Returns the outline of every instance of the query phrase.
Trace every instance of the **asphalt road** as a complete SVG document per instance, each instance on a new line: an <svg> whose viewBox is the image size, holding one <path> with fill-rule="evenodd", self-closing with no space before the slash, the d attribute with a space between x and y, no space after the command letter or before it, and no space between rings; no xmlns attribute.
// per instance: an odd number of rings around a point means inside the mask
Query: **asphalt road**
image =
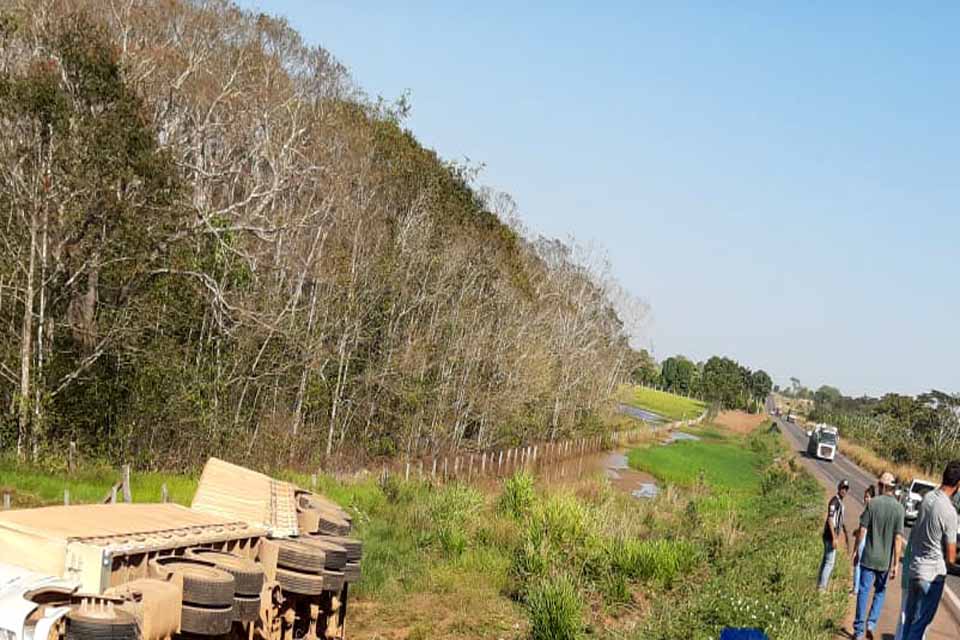
<svg viewBox="0 0 960 640"><path fill-rule="evenodd" d="M864 506L862 498L867 486L876 483L876 478L856 465L842 454L843 444L841 439L840 451L833 462L811 458L806 458L835 485L845 478L850 483L851 489L845 501L846 513L859 515ZM950 575L948 579L944 595L942 606L948 606L952 610L955 621L960 622L960 576ZM806 431L801 427L782 419L775 419L794 445L798 455L806 457Z"/></svg>

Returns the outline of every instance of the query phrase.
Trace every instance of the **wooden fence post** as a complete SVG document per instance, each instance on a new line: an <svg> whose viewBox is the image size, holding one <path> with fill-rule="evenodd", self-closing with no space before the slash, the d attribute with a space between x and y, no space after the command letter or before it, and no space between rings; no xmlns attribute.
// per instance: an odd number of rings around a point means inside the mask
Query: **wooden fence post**
<svg viewBox="0 0 960 640"><path fill-rule="evenodd" d="M434 456L433 458L431 476L433 480L436 480L437 470L437 458Z"/></svg>
<svg viewBox="0 0 960 640"><path fill-rule="evenodd" d="M481 475L485 475L486 471L486 452L482 453L481 462Z"/></svg>
<svg viewBox="0 0 960 640"><path fill-rule="evenodd" d="M499 453L498 462L498 476L502 474L503 458L503 451L502 449Z"/></svg>
<svg viewBox="0 0 960 640"><path fill-rule="evenodd" d="M70 506L70 493L68 488L64 488L64 500L63 504L66 506Z"/></svg>
<svg viewBox="0 0 960 640"><path fill-rule="evenodd" d="M69 445L68 456L68 469L71 473L75 471L76 466L77 450L77 445L75 441L70 441Z"/></svg>
<svg viewBox="0 0 960 640"><path fill-rule="evenodd" d="M125 503L132 503L132 494L130 478L130 465L126 463L123 467L123 497Z"/></svg>
<svg viewBox="0 0 960 640"><path fill-rule="evenodd" d="M168 489L166 483L162 483L161 488L161 503L165 503L169 502L169 496Z"/></svg>
<svg viewBox="0 0 960 640"><path fill-rule="evenodd" d="M3 495L3 509L8 511L11 507L11 497L10 493L6 492Z"/></svg>
<svg viewBox="0 0 960 640"><path fill-rule="evenodd" d="M410 462L408 461L406 462L405 477L405 481L409 481L410 469Z"/></svg>

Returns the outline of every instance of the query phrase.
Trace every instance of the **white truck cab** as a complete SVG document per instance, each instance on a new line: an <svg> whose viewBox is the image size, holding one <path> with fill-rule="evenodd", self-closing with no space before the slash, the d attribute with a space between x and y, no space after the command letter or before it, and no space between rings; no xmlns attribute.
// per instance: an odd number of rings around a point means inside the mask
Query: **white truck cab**
<svg viewBox="0 0 960 640"><path fill-rule="evenodd" d="M40 604L42 598L31 599L34 595L44 593L73 594L79 586L76 582L29 571L23 568L8 564L0 563L0 640L46 640L51 636L51 632L70 611L70 607Z"/></svg>
<svg viewBox="0 0 960 640"><path fill-rule="evenodd" d="M815 426L813 430L807 432L808 440L807 453L812 457L832 461L835 459L839 446L839 436L837 428L828 425L824 423L820 423Z"/></svg>

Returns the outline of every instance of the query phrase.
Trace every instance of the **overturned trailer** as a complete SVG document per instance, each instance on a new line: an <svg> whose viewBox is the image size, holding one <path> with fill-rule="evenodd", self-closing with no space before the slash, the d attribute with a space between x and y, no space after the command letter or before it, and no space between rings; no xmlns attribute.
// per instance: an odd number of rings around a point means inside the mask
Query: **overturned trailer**
<svg viewBox="0 0 960 640"><path fill-rule="evenodd" d="M176 634L275 640L343 638L348 584L360 578L360 541L349 538L350 518L340 507L316 494L213 458L204 470L193 506L189 508L171 504L121 504L62 506L10 511L0 514L0 561L48 585L24 591L21 597L28 619L57 612L41 635L49 640L69 636L70 640L168 638ZM12 614L12 622L0 616L0 639L6 631L15 638L40 638L24 630L38 628Z"/></svg>

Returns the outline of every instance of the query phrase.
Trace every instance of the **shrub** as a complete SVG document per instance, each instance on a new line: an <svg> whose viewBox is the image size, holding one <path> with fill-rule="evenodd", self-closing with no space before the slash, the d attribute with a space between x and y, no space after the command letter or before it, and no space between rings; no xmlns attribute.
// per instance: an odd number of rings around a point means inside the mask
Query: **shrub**
<svg viewBox="0 0 960 640"><path fill-rule="evenodd" d="M508 514L515 518L520 519L527 516L533 508L536 498L533 475L525 471L521 471L504 481L503 489L498 502L498 506L501 512Z"/></svg>
<svg viewBox="0 0 960 640"><path fill-rule="evenodd" d="M678 540L655 539L653 540L616 540L608 547L611 560L610 564L613 572L622 574L632 579L651 581L668 588L681 576L690 571L699 559L699 552L696 546L686 541Z"/></svg>
<svg viewBox="0 0 960 640"><path fill-rule="evenodd" d="M441 489L431 496L427 512L429 520L430 539L438 544L443 551L452 555L461 555L469 542L468 525L475 520L483 506L483 496L478 490L464 485L456 484Z"/></svg>
<svg viewBox="0 0 960 640"><path fill-rule="evenodd" d="M575 640L583 636L583 605L576 587L569 577L562 575L542 579L531 589L526 602L531 625L531 636L533 640Z"/></svg>

